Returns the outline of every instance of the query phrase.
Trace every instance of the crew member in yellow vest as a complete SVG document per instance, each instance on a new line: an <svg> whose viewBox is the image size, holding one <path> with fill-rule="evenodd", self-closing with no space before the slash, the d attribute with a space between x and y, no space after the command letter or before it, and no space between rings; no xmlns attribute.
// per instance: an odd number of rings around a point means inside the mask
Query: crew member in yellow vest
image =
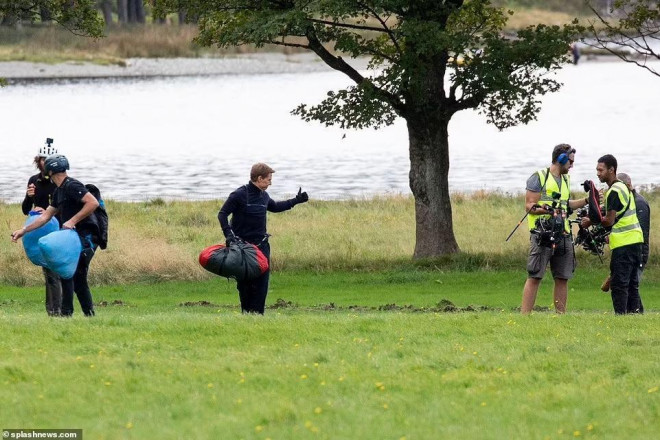
<svg viewBox="0 0 660 440"><path fill-rule="evenodd" d="M597 175L600 181L608 184L609 188L605 196L605 209L606 215L602 222L603 226L612 228L609 237L609 245L611 252L610 272L611 278L611 293L614 310L616 314L639 313L643 312L639 290L639 269L642 264L642 248L644 241L642 229L637 216L635 197L625 183L617 179L617 161L615 157L609 154L598 159L597 169ZM583 218L582 227L589 227L591 223L588 218Z"/></svg>
<svg viewBox="0 0 660 440"><path fill-rule="evenodd" d="M573 166L576 150L567 144L559 144L553 148L551 167L536 171L527 181L525 207L528 212L528 223L530 231L530 250L527 263L528 276L523 291L521 312L528 315L533 309L539 287L549 262L554 280L553 300L556 313L564 313L566 309L568 280L572 278L575 268L575 257L568 219L569 210L581 208L587 204L587 199L570 200L570 179L568 173ZM539 220L555 220L562 230L552 235L552 241L547 241L548 235L540 233ZM561 214L561 218L552 217Z"/></svg>

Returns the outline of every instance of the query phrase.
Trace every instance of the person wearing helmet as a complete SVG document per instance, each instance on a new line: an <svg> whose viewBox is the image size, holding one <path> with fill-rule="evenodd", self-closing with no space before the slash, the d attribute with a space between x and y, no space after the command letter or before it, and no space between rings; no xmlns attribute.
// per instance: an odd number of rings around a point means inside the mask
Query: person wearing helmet
<svg viewBox="0 0 660 440"><path fill-rule="evenodd" d="M45 171L44 166L45 158L50 155L57 153L57 149L52 146L52 139L48 138L45 145L41 147L34 159L34 163L39 172L29 178L27 186L26 196L22 204L22 210L24 215L28 215L32 212L43 212L50 204L56 186ZM57 316L61 313L62 291L61 281L58 275L46 267L42 268L46 284L45 305L48 315L53 316Z"/></svg>
<svg viewBox="0 0 660 440"><path fill-rule="evenodd" d="M51 203L38 219L11 234L14 243L27 232L37 229L48 222L54 215L59 215L63 229L75 229L81 239L83 249L74 276L69 279L62 279L62 298L61 315L66 317L73 315L73 295L75 291L85 316L95 316L92 298L87 279L89 265L97 247L95 240L95 232L98 228L91 215L99 205L98 201L85 187L81 182L68 176L69 163L66 157L60 154L51 154L44 160L44 170L50 177L57 187L53 194Z"/></svg>

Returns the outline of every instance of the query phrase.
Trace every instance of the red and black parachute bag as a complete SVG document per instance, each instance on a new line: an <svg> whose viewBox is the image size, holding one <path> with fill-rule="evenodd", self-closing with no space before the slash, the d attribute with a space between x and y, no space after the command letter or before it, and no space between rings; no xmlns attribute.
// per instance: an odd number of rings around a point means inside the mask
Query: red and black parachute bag
<svg viewBox="0 0 660 440"><path fill-rule="evenodd" d="M210 272L223 277L233 278L239 281L246 281L255 279L264 274L269 268L268 260L261 250L254 244L242 242L237 242L228 247L222 244L213 245L206 248L199 254L199 262L202 267Z"/></svg>
<svg viewBox="0 0 660 440"><path fill-rule="evenodd" d="M600 197L599 192L595 185L593 181L588 180L583 183L583 188L588 194L588 215L590 220L592 224L601 224L603 217L603 213L600 206Z"/></svg>

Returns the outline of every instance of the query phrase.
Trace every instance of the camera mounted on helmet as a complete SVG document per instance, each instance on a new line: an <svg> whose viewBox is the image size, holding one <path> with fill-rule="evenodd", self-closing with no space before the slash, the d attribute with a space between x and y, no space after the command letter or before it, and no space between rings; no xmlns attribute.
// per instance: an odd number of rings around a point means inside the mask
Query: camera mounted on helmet
<svg viewBox="0 0 660 440"><path fill-rule="evenodd" d="M51 155L55 154L59 153L58 152L56 148L52 146L53 142L54 142L52 138L46 138L46 145L40 147L38 154L38 157L43 158L45 158Z"/></svg>
<svg viewBox="0 0 660 440"><path fill-rule="evenodd" d="M53 154L46 157L44 164L44 168L46 172L54 174L64 172L69 169L69 163L67 159L64 155L58 154Z"/></svg>

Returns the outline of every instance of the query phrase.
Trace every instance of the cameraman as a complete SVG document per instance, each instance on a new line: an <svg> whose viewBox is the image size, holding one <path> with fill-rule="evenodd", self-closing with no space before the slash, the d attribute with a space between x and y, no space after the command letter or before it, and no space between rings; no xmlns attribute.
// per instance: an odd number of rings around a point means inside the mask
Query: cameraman
<svg viewBox="0 0 660 440"><path fill-rule="evenodd" d="M617 160L610 153L598 159L597 169L597 175L600 181L608 184L609 188L605 196L605 216L602 222L602 226L612 228L609 238L609 244L611 252L610 270L611 278L611 295L615 314L642 313L643 309L639 289L639 271L642 266L642 249L644 242L644 238L641 225L637 216L637 209L635 197L625 183L617 179ZM583 227L589 227L592 223L588 218L584 218L581 223Z"/></svg>
<svg viewBox="0 0 660 440"><path fill-rule="evenodd" d="M57 152L56 148L52 146L53 139L47 138L46 145L41 147L34 159L34 163L39 172L28 179L26 195L22 204L22 210L25 215L29 215L30 211L38 212L42 212L47 209L50 204L54 192L57 186L53 182L45 171L44 166L44 162L46 157ZM44 275L46 286L45 304L46 310L49 316L57 316L61 314L62 292L62 287L60 277L54 272L47 268L43 267L42 270Z"/></svg>
<svg viewBox="0 0 660 440"><path fill-rule="evenodd" d="M537 171L527 180L526 191L526 209L528 213L528 224L530 231L530 249L527 265L528 276L523 291L521 313L527 314L532 311L540 284L549 261L554 281L553 299L556 313L564 313L566 309L568 279L572 278L575 267L575 258L568 216L571 210L580 208L588 204L586 199L570 200L570 179L568 173L573 166L576 150L567 144L559 144L553 148L551 167Z"/></svg>

